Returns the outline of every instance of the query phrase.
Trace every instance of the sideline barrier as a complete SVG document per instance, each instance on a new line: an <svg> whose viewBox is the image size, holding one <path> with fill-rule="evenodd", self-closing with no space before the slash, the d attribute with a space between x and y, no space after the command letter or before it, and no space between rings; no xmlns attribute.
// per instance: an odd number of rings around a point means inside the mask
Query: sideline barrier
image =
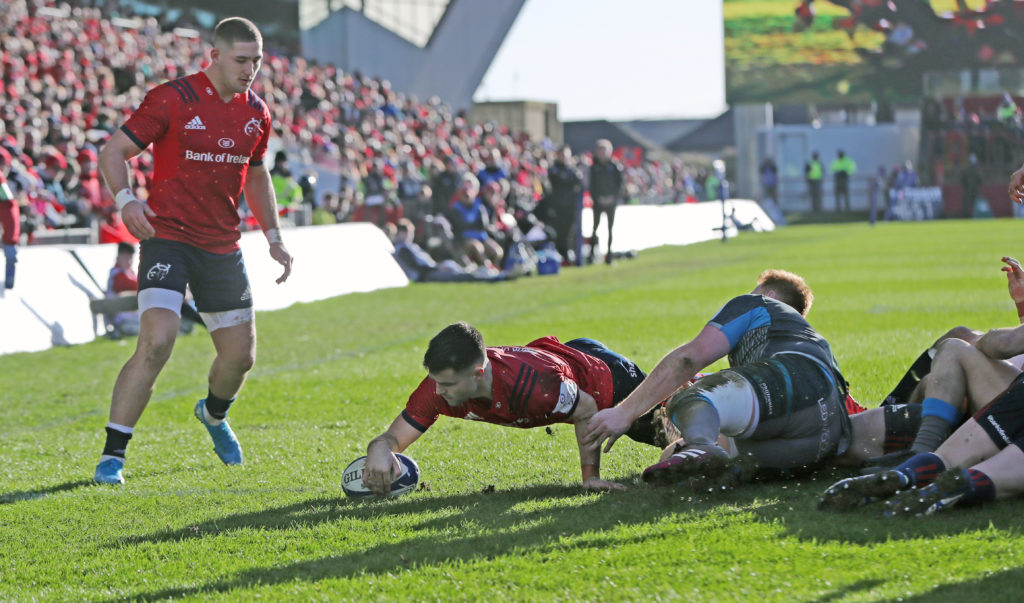
<svg viewBox="0 0 1024 603"><path fill-rule="evenodd" d="M31 246L19 248L15 289L0 292L0 354L45 350L53 346L86 343L102 334L102 318L93 316L89 308L89 300L103 296L108 274L116 255L116 245L92 245ZM261 232L243 233L240 244L246 265L257 311L281 309L298 302L310 302L345 294L408 285L408 279L391 256L393 248L381 230L370 224L343 224L283 230L283 236L289 250L296 259L289 280L279 286L275 282L283 269L269 256L267 243ZM89 273L79 265L71 251L82 260ZM93 283L90 272L100 285Z"/></svg>
<svg viewBox="0 0 1024 603"><path fill-rule="evenodd" d="M116 245L90 245L32 246L19 248L16 284L14 290L0 291L0 354L45 350L53 346L86 343L102 334L102 319L91 314L89 300L103 297L107 276L116 256ZM407 285L409 281L391 255L394 249L381 230L366 223L306 227L282 231L286 244L296 260L289 281L279 286L274 281L280 276L282 268L269 256L267 243L261 232L243 233L240 244L245 260L257 311L282 309L298 302L310 302L350 293ZM640 250L665 245L682 245L721 238L722 211L720 202L705 202L696 204L619 206L616 215L614 250ZM729 200L738 221L760 231L771 231L776 227L756 202L745 200ZM593 212L585 210L582 219L583 233L590 236ZM599 233L604 250L607 233L605 221ZM726 235L735 236L736 228L730 227ZM73 250L88 272L74 259ZM94 284L89 273L100 283Z"/></svg>
<svg viewBox="0 0 1024 603"><path fill-rule="evenodd" d="M615 232L612 251L640 250L665 245L684 245L721 238L722 208L720 201L666 205L621 205L616 209ZM728 209L735 208L735 217L741 224L749 224L757 231L770 231L775 229L775 224L755 201L731 198L727 203ZM593 212L588 209L583 212L581 223L584 237L589 237L592 231ZM605 250L607 243L607 221L603 218L598 233L601 250ZM725 234L731 237L737 234L736 228L730 225Z"/></svg>

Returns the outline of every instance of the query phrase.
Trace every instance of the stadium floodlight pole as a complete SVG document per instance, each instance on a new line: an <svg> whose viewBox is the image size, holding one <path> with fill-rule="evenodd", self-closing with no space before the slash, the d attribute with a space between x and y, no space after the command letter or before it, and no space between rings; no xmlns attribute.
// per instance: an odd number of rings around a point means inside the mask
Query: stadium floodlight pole
<svg viewBox="0 0 1024 603"><path fill-rule="evenodd" d="M722 223L721 227L723 244L727 241L727 219L726 200L728 196L728 183L726 180L725 163L721 159L717 159L712 162L712 167L718 180L718 196L721 202L722 216Z"/></svg>

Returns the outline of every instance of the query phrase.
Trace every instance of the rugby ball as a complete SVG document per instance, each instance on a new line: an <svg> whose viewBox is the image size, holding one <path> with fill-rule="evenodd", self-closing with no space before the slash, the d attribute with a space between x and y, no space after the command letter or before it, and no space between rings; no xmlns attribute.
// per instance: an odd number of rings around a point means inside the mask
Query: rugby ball
<svg viewBox="0 0 1024 603"><path fill-rule="evenodd" d="M410 457L400 453L395 453L402 466L402 473L392 483L388 497L395 497L405 494L414 490L419 482L420 471L415 461ZM347 496L357 498L374 496L373 492L363 485L362 478L367 456L361 456L349 464L343 472L343 490Z"/></svg>

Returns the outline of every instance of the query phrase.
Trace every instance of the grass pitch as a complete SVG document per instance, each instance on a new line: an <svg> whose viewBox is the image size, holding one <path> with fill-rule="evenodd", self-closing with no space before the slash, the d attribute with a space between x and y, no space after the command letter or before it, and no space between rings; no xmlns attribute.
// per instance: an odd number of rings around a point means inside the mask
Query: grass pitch
<svg viewBox="0 0 1024 603"><path fill-rule="evenodd" d="M629 485L627 493L590 494L579 490L578 456L571 426L518 430L443 418L407 452L418 461L429 489L394 500L357 502L341 494L340 472L397 413L424 373L419 364L428 338L447 323L464 318L480 328L489 344L521 344L542 335L597 337L649 370L666 351L689 338L734 294L749 291L762 268L781 267L803 274L817 295L809 320L829 339L856 398L873 407L922 349L947 328L961 324L986 328L1017 323L998 262L1002 255L1020 253L1021 223L1006 220L902 224L803 226L721 242L646 251L635 261L492 285L423 285L344 297L259 315L260 358L230 418L246 450L242 467L221 466L190 409L203 394L213 347L204 332L181 338L129 447L125 487L96 487L89 482L101 448L112 381L135 345L130 339L0 358L0 600L247 599L300 600L712 600L716 601L1019 600L1024 587L1023 503L1007 502L920 520L882 520L873 508L840 516L812 510L817 497L842 471L790 482L757 484L718 497L644 485L637 477L657 451L622 439L604 459L603 476Z"/></svg>

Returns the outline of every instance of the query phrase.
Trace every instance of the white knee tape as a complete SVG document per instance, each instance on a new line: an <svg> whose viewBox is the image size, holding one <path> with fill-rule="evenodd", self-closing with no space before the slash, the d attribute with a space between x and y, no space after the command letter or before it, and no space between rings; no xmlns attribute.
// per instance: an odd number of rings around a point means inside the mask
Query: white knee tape
<svg viewBox="0 0 1024 603"><path fill-rule="evenodd" d="M183 294L173 290L156 288L148 288L138 292L138 309L140 315L147 310L153 308L160 308L172 311L180 317L181 307L184 298Z"/></svg>
<svg viewBox="0 0 1024 603"><path fill-rule="evenodd" d="M750 435L757 426L759 414L759 406L754 388L746 379L738 378L716 384L713 388L705 389L703 393L719 413L720 421L720 432L726 436L742 438Z"/></svg>
<svg viewBox="0 0 1024 603"><path fill-rule="evenodd" d="M222 328L234 326L254 321L254 309L250 307L241 309L210 313L204 312L199 312L207 329L211 332Z"/></svg>

